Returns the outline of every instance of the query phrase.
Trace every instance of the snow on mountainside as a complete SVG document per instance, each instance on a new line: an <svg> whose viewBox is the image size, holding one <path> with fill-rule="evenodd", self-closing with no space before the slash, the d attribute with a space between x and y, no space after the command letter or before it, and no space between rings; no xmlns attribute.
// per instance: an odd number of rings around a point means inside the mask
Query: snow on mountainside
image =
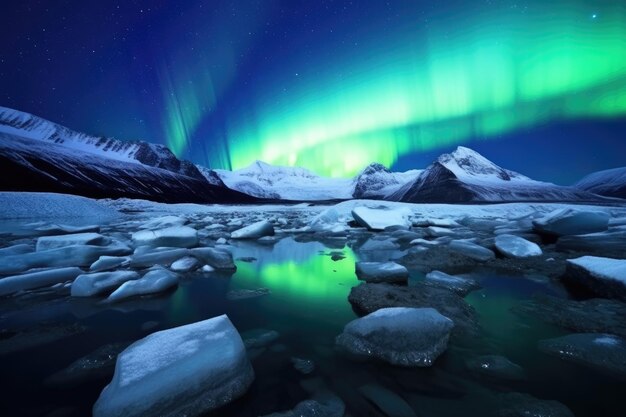
<svg viewBox="0 0 626 417"><path fill-rule="evenodd" d="M254 198L229 189L223 185L210 184L193 164L178 160L166 147L142 142L126 142L83 134L26 113L0 107L0 164L3 174L0 178L0 190L67 193L97 198L109 198L130 197L165 202L191 202L206 203L229 202L252 202Z"/></svg>
<svg viewBox="0 0 626 417"><path fill-rule="evenodd" d="M81 133L31 114L0 106L0 133L12 134L31 139L62 145L67 148L86 153L103 156L109 159L131 163L136 163L163 169L180 174L199 179L204 178L195 165L187 161L180 161L166 146L139 141L123 141L102 136L95 136Z"/></svg>
<svg viewBox="0 0 626 417"><path fill-rule="evenodd" d="M395 201L430 203L493 202L516 201L594 201L603 200L600 196L571 187L564 187L544 182L536 181L515 172L501 168L478 153L468 148L459 146L454 152L442 155L418 176L415 181L410 182L386 198Z"/></svg>
<svg viewBox="0 0 626 417"><path fill-rule="evenodd" d="M586 176L575 185L575 187L586 191L605 196L622 198L626 198L626 167L622 167L595 172Z"/></svg>
<svg viewBox="0 0 626 417"><path fill-rule="evenodd" d="M393 193L406 184L416 179L422 170L412 170L404 172L392 172L380 163L372 163L363 170L354 180L354 186L353 197L358 199L371 198L383 198Z"/></svg>
<svg viewBox="0 0 626 417"><path fill-rule="evenodd" d="M275 166L260 161L256 161L249 166L235 171L221 170L214 170L229 188L258 197L264 198L303 201L346 199L352 198L352 179L333 178L321 177L304 168Z"/></svg>

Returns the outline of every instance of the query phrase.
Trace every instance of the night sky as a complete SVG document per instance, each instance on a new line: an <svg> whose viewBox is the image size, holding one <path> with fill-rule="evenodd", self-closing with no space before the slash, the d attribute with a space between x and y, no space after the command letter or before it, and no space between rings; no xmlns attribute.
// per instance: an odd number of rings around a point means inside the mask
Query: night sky
<svg viewBox="0 0 626 417"><path fill-rule="evenodd" d="M305 166L322 175L348 176L374 160L398 170L424 167L438 155L462 144L473 148L499 164L538 179L567 184L592 171L626 165L626 2L561 0L383 1L264 0L254 1L81 1L24 1L7 3L0 14L0 105L30 112L80 131L130 140L140 139L165 144L180 157L215 168L240 168L258 159L275 164Z"/></svg>

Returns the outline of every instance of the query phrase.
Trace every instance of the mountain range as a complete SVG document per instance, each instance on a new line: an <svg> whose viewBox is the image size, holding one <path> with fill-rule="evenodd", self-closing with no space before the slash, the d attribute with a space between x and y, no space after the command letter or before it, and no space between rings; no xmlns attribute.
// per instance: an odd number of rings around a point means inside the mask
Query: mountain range
<svg viewBox="0 0 626 417"><path fill-rule="evenodd" d="M107 137L84 134L25 112L0 107L0 162L2 166L0 190L64 192L98 198L140 198L163 202L242 203L277 201L323 201L362 198L421 203L471 203L533 201L587 202L611 201L615 198L626 198L626 167L594 173L569 187L533 180L521 174L500 167L473 150L460 146L454 152L443 154L423 170L392 172L381 164L372 163L353 178L329 178L320 176L304 168L274 166L258 160L247 167L233 171L206 168L177 158L167 147L142 141L123 141Z"/></svg>

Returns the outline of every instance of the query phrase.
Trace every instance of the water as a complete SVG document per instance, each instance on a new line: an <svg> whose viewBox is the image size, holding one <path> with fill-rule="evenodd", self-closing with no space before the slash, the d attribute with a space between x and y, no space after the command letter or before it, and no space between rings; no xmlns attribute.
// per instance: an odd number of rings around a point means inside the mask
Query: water
<svg viewBox="0 0 626 417"><path fill-rule="evenodd" d="M79 358L108 343L134 341L152 332L205 319L226 313L241 333L260 328L279 331L281 337L265 350L254 352L255 382L245 397L212 414L254 416L288 409L308 397L305 380L319 380L346 402L347 410L353 416L384 415L358 392L358 387L374 383L398 394L421 416L489 415L502 404L501 393L513 391L529 393L536 397L561 401L573 410L576 416L619 416L621 395L626 392L626 384L543 354L536 349L537 340L565 334L562 330L509 312L513 306L539 292L565 297L565 291L547 278L506 275L492 270L467 271L484 287L465 298L477 310L484 333L482 337L452 345L431 369L401 369L378 363L350 361L334 349L334 340L345 324L356 317L347 299L351 287L359 284L354 274L355 253L348 247L330 247L318 242L300 242L285 237L274 246L238 242L234 252L238 269L233 276L193 273L186 276L176 291L156 298L127 302L111 309L99 305L93 300L74 300L67 296L43 295L31 300L3 299L0 305L2 329L30 328L36 325L81 325L86 330L56 341L0 356L2 393L0 416L43 415L62 408L70 415L88 415L100 392L110 379L110 375L83 382L71 387L47 386L46 379ZM484 354L501 354L525 368L527 380L505 383L479 379L465 368L467 358ZM229 290L268 288L271 293L257 298L234 301L227 300ZM312 375L302 375L292 367L291 357L310 359L316 364ZM146 322L157 322L156 327L144 330ZM412 283L421 280L420 274L412 274Z"/></svg>

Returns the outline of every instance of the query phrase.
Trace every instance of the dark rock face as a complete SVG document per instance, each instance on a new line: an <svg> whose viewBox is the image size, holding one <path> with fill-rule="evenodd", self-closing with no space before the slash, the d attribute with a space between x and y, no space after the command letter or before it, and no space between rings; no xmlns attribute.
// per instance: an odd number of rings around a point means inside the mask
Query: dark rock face
<svg viewBox="0 0 626 417"><path fill-rule="evenodd" d="M626 279L626 260L619 260L608 258L601 258L587 256L567 261L566 271L563 277L564 283L589 292L592 296L618 299L626 302L626 282L618 279L620 274L616 273L614 277L607 277L602 275L593 268L588 267L583 263L578 263L577 260L594 259L600 259L606 262L610 262L612 267L616 264L622 264L621 271L622 279Z"/></svg>
<svg viewBox="0 0 626 417"><path fill-rule="evenodd" d="M24 191L55 192L81 195L93 198L137 198L170 203L183 202L205 203L210 202L243 202L254 201L254 198L226 188L217 187L205 181L170 172L162 169L147 167L143 165L110 160L94 155L73 153L67 154L57 145L47 144L43 147L36 141L0 134L0 161L4 174L0 179L0 189L7 191ZM31 141L31 145L12 150L11 144L18 142Z"/></svg>
<svg viewBox="0 0 626 417"><path fill-rule="evenodd" d="M353 197L359 199L361 198L372 197L375 192L379 190L387 184L378 182L373 176L377 176L381 174L391 174L391 171L381 164L377 163L372 163L363 170L355 179L355 188L353 193Z"/></svg>
<svg viewBox="0 0 626 417"><path fill-rule="evenodd" d="M390 307L413 307L417 308L430 307L435 309L441 314L453 320L455 324L452 334L460 336L469 336L478 335L479 329L476 314L473 308L458 295L448 290L422 285L408 287L379 283L366 283L352 288L348 299L357 313L363 315L371 313L380 309Z"/></svg>
<svg viewBox="0 0 626 417"><path fill-rule="evenodd" d="M442 155L420 174L418 178L385 198L389 200L417 203L460 203L479 202L534 201L601 201L602 197L574 187L565 187L534 181L515 172L501 168L470 149L460 147L452 153Z"/></svg>

